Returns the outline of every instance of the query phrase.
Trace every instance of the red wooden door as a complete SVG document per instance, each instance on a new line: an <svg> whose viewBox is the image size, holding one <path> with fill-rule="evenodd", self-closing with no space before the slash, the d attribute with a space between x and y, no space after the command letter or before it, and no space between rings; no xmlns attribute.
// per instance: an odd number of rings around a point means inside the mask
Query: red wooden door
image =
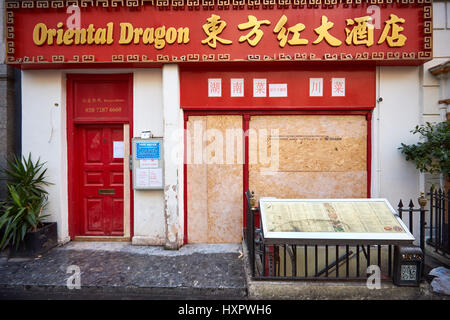
<svg viewBox="0 0 450 320"><path fill-rule="evenodd" d="M78 190L78 199L75 211L78 235L85 236L123 236L124 206L123 193L123 156L114 153L114 142L116 142L116 149L123 141L123 125L79 125L76 130L76 159L77 185L74 190Z"/></svg>

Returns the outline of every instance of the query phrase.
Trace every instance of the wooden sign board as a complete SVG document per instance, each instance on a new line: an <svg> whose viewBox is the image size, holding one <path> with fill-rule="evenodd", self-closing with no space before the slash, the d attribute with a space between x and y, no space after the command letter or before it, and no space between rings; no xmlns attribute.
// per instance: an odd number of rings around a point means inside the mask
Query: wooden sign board
<svg viewBox="0 0 450 320"><path fill-rule="evenodd" d="M371 241L375 244L390 244L411 243L415 239L386 199L292 199L260 198L260 205L262 224L265 239L274 240L285 242L289 240L296 241L301 240L313 245L316 241L323 242L334 240L340 242L360 244L366 244Z"/></svg>

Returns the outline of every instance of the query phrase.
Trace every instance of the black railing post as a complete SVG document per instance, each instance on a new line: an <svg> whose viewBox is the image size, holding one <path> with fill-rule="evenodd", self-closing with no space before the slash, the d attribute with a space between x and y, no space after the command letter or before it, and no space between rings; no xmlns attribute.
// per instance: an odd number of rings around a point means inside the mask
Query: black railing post
<svg viewBox="0 0 450 320"><path fill-rule="evenodd" d="M442 193L442 222L441 241L441 248L444 253L446 250L446 239L445 237L447 229L446 231L446 229L445 218L447 213L446 198L446 194L445 189Z"/></svg>
<svg viewBox="0 0 450 320"><path fill-rule="evenodd" d="M430 203L429 207L430 215L429 221L430 219L430 228L429 226L430 233L429 231L430 236L429 243L432 244L433 242L433 212L434 206L433 208L434 200L434 190L433 185L430 189Z"/></svg>
<svg viewBox="0 0 450 320"><path fill-rule="evenodd" d="M255 255L255 229L254 216L255 208L253 208L250 200L251 194L249 190L245 191L246 203L246 242L249 255L249 261L251 269L251 276L254 277L255 275L255 260L256 262Z"/></svg>
<svg viewBox="0 0 450 320"><path fill-rule="evenodd" d="M436 211L436 237L435 242L436 244L435 251L439 251L438 250L441 245L441 226L442 200L442 192L440 188L439 187L439 191L437 193L437 197L436 202L437 206Z"/></svg>
<svg viewBox="0 0 450 320"><path fill-rule="evenodd" d="M450 253L450 207L450 190L447 190L447 231L446 244L445 249L446 253ZM444 220L445 222L445 217Z"/></svg>
<svg viewBox="0 0 450 320"><path fill-rule="evenodd" d="M255 236L254 215L254 210L251 208L248 209L250 219L247 222L248 226L250 230L250 234L248 235L249 241L249 253L251 266L251 270L252 276L255 276Z"/></svg>
<svg viewBox="0 0 450 320"><path fill-rule="evenodd" d="M425 223L426 225L425 218L425 209L426 208L422 207L420 209L420 248L421 248L424 253L425 251Z"/></svg>
<svg viewBox="0 0 450 320"><path fill-rule="evenodd" d="M420 206L420 235L420 247L422 251L423 255L423 260L422 262L424 266L425 264L425 227L426 223L425 218L425 214L427 202L424 192L422 192L420 197L418 198L418 202ZM421 274L422 278L424 274L424 268L422 268Z"/></svg>
<svg viewBox="0 0 450 320"><path fill-rule="evenodd" d="M401 220L402 218L402 212L403 204L401 198L398 205L398 213Z"/></svg>
<svg viewBox="0 0 450 320"><path fill-rule="evenodd" d="M409 203L409 228L411 233L414 234L413 221L413 215L414 205L412 199L411 199Z"/></svg>

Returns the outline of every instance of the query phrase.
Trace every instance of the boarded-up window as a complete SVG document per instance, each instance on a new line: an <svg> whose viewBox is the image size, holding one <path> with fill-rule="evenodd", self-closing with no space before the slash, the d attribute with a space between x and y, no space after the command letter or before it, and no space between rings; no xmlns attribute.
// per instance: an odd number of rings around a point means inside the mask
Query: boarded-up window
<svg viewBox="0 0 450 320"><path fill-rule="evenodd" d="M257 197L302 198L367 198L367 122L365 116L297 115L295 116L252 116L250 121L249 142L250 159L249 170L249 185Z"/></svg>

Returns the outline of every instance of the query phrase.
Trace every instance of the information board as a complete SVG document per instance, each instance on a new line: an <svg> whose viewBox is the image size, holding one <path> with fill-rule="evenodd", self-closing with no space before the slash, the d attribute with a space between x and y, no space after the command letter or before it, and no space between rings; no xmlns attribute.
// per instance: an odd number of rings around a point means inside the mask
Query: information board
<svg viewBox="0 0 450 320"><path fill-rule="evenodd" d="M160 190L164 188L163 170L164 164L162 155L163 153L163 138L148 138L150 139L132 138L133 145L132 150L133 176L133 188L136 190Z"/></svg>
<svg viewBox="0 0 450 320"><path fill-rule="evenodd" d="M161 142L159 141L136 141L136 159L141 160L158 160L161 158L160 154L161 146Z"/></svg>
<svg viewBox="0 0 450 320"><path fill-rule="evenodd" d="M364 240L412 242L414 238L392 207L386 199L292 199L260 198L261 221L263 226L264 238L268 239L339 240Z"/></svg>

